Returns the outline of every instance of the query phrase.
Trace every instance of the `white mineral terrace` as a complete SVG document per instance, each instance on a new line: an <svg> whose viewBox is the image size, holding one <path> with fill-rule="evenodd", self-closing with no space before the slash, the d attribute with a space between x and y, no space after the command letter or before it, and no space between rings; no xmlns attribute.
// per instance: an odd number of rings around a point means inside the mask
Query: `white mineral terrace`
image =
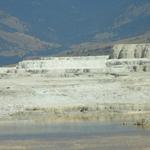
<svg viewBox="0 0 150 150"><path fill-rule="evenodd" d="M23 61L18 64L18 69L24 69L28 70L31 69L35 70L44 69L48 70L59 69L104 69L106 66L106 61L108 58L108 56L90 56L86 57L54 57L42 58L39 60L27 60Z"/></svg>
<svg viewBox="0 0 150 150"><path fill-rule="evenodd" d="M144 112L145 111L150 111L150 60L148 57L142 58L123 58L127 55L121 52L120 56L121 58L111 59L107 56L100 56L78 57L52 57L42 58L38 60L25 60L19 63L14 67L0 68L0 116L12 114L18 112L36 108L44 109L48 109L57 108L63 112L64 108L72 108L82 106L93 107L95 108L100 107L102 112L107 106L115 109L115 111L136 111L140 110ZM146 48L146 51L142 48L144 52L147 52L142 56L149 56ZM141 48L138 50L141 51Z"/></svg>
<svg viewBox="0 0 150 150"><path fill-rule="evenodd" d="M148 43L145 43L141 44L120 44L114 45L113 49L112 58L114 59L118 59L118 58L120 59L124 58L128 59L133 58L149 58L150 60L150 44Z"/></svg>

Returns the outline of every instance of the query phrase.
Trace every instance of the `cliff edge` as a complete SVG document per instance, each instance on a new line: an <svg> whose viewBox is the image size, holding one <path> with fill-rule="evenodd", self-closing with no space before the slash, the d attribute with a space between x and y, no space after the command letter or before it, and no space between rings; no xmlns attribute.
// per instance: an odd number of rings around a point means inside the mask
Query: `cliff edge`
<svg viewBox="0 0 150 150"><path fill-rule="evenodd" d="M134 58L150 58L150 44L148 43L144 43L146 44L118 44L113 46L112 56L111 54L110 58L113 59L124 59L129 58L127 59Z"/></svg>

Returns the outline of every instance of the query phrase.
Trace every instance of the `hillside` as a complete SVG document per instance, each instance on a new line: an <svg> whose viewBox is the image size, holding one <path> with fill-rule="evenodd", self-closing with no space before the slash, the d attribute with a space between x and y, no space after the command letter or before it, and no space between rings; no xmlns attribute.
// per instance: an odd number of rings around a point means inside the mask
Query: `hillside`
<svg viewBox="0 0 150 150"><path fill-rule="evenodd" d="M41 40L28 32L28 25L22 21L18 18L7 13L3 11L0 11L0 58L4 58L7 62L7 58L10 59L13 57L15 58L20 57L20 58L28 54L29 53L34 53L34 51L39 52L37 51L56 49L54 48L59 48L60 46L59 44L51 42L46 42ZM3 64L3 59L1 59L2 61ZM0 62L1 64L1 60Z"/></svg>
<svg viewBox="0 0 150 150"><path fill-rule="evenodd" d="M121 40L117 40L105 42L97 42L95 41L91 42L87 42L74 45L69 48L69 49L58 54L60 56L87 56L94 55L92 56L99 55L107 55L111 53L112 51L112 49L113 45L118 44L133 44L146 43L150 43L150 32L147 32L147 33L136 36L131 37L122 39Z"/></svg>
<svg viewBox="0 0 150 150"><path fill-rule="evenodd" d="M15 62L25 57L45 55L91 55L108 54L110 50L112 44L122 42L136 42L149 41L150 35L150 0L125 0L127 1L117 0L113 1L107 0L92 0L94 1L88 0L84 1L78 0L28 0L6 0L4 1L0 1L0 64Z"/></svg>

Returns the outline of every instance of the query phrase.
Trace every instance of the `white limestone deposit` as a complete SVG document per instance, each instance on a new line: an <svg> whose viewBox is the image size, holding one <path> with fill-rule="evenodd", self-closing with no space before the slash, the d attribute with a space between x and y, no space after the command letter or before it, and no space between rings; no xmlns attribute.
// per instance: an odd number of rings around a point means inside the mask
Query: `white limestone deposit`
<svg viewBox="0 0 150 150"><path fill-rule="evenodd" d="M42 58L38 60L25 60L21 62L17 65L17 69L19 73L22 69L22 72L24 69L24 72L39 73L47 73L52 76L66 76L75 74L79 74L89 72L97 73L101 73L105 72L106 66L106 61L108 57L109 56L95 56L93 57L89 56L87 57L54 57Z"/></svg>
<svg viewBox="0 0 150 150"><path fill-rule="evenodd" d="M137 59L113 59L107 60L106 64L107 68L106 66L107 69L106 69L108 73L122 73L137 72L150 72L150 59L144 58L141 58Z"/></svg>
<svg viewBox="0 0 150 150"><path fill-rule="evenodd" d="M0 74L2 74L15 73L16 71L16 67L0 67Z"/></svg>
<svg viewBox="0 0 150 150"><path fill-rule="evenodd" d="M1 117L6 115L13 114L17 112L23 112L27 110L47 109L52 111L54 107L58 109L63 113L65 109L86 108L86 111L90 109L99 110L105 110L118 112L119 111L137 111L135 112L142 111L150 111L150 61L148 51L145 58L127 58L113 59L109 59L108 56L100 56L78 57L58 57L42 58L38 60L25 60L18 63L16 67L12 68L0 68L0 115ZM116 46L118 51L123 47L124 49L129 48L130 50L135 52L135 46L123 45L125 46ZM149 49L148 45L146 45L146 51L150 50ZM79 111L84 111L84 109L79 109ZM116 56L116 51L115 51L113 55ZM140 45L136 47L140 47L141 50L141 45ZM117 58L119 57L117 52ZM130 53L129 55L133 57Z"/></svg>
<svg viewBox="0 0 150 150"><path fill-rule="evenodd" d="M146 43L144 44L120 44L114 45L113 50L113 52L111 58L116 59L120 59L124 58L128 59L133 58L150 58L150 44Z"/></svg>
<svg viewBox="0 0 150 150"><path fill-rule="evenodd" d="M149 102L150 104L150 81L149 74L133 74L116 78L110 75L104 76L106 75L94 76L90 77L86 76L65 78L53 78L41 75L39 76L34 75L21 77L17 76L13 77L12 76L2 77L0 80L0 114L2 115L11 114L20 111L25 111L23 110L38 108L36 109L44 108L46 109L57 108L63 111L64 108L70 108L82 106L93 107L103 107L104 104L114 104L117 109L121 108L125 108L131 104L135 105L127 109L131 110L135 109L136 111L140 109L142 110L150 107ZM119 105L120 104L124 104L123 107Z"/></svg>
<svg viewBox="0 0 150 150"><path fill-rule="evenodd" d="M89 56L87 57L56 57L42 58L39 60L26 60L19 63L18 68L29 70L31 69L34 70L42 70L40 69L49 70L53 70L60 69L58 70L65 69L97 69L97 68L101 69L105 68L105 63L108 56Z"/></svg>

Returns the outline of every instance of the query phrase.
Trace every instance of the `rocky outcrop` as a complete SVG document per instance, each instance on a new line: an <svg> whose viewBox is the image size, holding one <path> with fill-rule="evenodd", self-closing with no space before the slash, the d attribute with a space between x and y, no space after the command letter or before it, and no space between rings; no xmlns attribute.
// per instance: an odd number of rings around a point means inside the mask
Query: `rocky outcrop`
<svg viewBox="0 0 150 150"><path fill-rule="evenodd" d="M129 58L127 59L134 58L150 58L150 44L146 44L147 43L143 44L118 44L113 47L113 51L111 56L109 57L112 59L124 59Z"/></svg>
<svg viewBox="0 0 150 150"><path fill-rule="evenodd" d="M118 44L113 46L113 50L109 60L106 62L107 70L110 73L121 73L138 72L149 72L150 70L150 44L142 43L144 44Z"/></svg>

